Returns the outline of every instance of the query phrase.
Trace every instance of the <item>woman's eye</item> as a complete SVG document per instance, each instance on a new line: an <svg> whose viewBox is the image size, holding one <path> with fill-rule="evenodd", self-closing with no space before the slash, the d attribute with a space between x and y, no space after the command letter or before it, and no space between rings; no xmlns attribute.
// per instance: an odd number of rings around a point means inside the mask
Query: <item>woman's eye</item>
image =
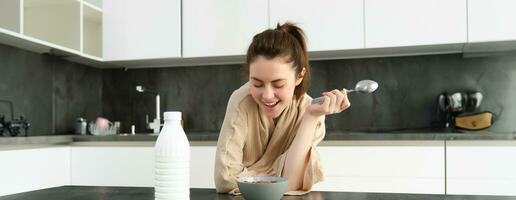
<svg viewBox="0 0 516 200"><path fill-rule="evenodd" d="M254 87L258 88L263 87L263 84L254 84Z"/></svg>
<svg viewBox="0 0 516 200"><path fill-rule="evenodd" d="M273 87L278 88L283 88L285 84L281 85L276 85Z"/></svg>

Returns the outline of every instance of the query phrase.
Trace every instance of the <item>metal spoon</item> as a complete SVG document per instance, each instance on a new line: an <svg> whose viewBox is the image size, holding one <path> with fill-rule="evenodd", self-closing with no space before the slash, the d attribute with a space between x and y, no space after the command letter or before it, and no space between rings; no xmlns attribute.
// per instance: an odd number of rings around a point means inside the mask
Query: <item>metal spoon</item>
<svg viewBox="0 0 516 200"><path fill-rule="evenodd" d="M372 80L362 80L358 82L357 81L355 88L350 90L344 89L342 90L346 90L346 93L358 92L359 93L371 93L375 91L378 87L379 86L378 83ZM312 100L312 104L323 102L324 98L325 97L319 97Z"/></svg>

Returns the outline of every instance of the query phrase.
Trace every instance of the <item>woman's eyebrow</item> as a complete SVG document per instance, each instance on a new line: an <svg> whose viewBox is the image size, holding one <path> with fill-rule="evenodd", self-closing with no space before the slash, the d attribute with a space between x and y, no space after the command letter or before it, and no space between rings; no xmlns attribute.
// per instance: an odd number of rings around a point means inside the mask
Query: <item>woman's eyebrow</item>
<svg viewBox="0 0 516 200"><path fill-rule="evenodd" d="M251 77L251 79L256 80L254 81L265 82L255 77ZM271 81L273 82L285 81L287 79L277 79L275 80Z"/></svg>

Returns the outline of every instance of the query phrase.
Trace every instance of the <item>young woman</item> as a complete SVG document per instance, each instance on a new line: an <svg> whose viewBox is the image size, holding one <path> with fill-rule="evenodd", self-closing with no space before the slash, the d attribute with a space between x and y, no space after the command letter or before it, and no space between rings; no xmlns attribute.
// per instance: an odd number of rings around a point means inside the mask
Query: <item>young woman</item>
<svg viewBox="0 0 516 200"><path fill-rule="evenodd" d="M229 100L225 117L220 133L217 146L215 166L215 184L218 193L239 193L236 181L237 177L250 176L281 176L287 178L289 194L303 194L311 190L312 185L324 179L316 146L325 136L325 115L341 112L350 106L347 95L338 89L322 93L324 102L316 104L311 104L312 98L306 94L310 79L310 67L308 61L306 44L303 31L298 27L290 23L286 23L274 29L269 29L254 36L253 40L247 51L247 63L245 67L249 78L248 82L232 93Z"/></svg>

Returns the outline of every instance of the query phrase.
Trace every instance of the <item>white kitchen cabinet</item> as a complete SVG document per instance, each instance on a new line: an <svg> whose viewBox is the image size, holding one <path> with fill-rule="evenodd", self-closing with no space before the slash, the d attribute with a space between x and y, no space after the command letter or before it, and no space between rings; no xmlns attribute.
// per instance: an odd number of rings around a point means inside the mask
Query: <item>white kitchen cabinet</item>
<svg viewBox="0 0 516 200"><path fill-rule="evenodd" d="M322 165L326 176L324 181L315 185L313 190L332 191L363 192L408 193L444 194L445 185L444 158L444 141L343 141L337 146L323 146L317 147L320 153Z"/></svg>
<svg viewBox="0 0 516 200"><path fill-rule="evenodd" d="M106 186L129 186L154 187L154 148L150 143L144 146L76 146L72 147L71 172L71 185L77 185ZM191 187L200 188L214 188L213 178L215 150L215 146L191 146L190 181Z"/></svg>
<svg viewBox="0 0 516 200"><path fill-rule="evenodd" d="M20 16L21 8L20 10L21 4L20 0L0 0L0 29L4 29L15 32L19 33L20 31L20 20L21 14Z"/></svg>
<svg viewBox="0 0 516 200"><path fill-rule="evenodd" d="M459 43L464 44L467 40L467 27L466 0L365 0L365 48L372 48L410 46L446 44Z"/></svg>
<svg viewBox="0 0 516 200"><path fill-rule="evenodd" d="M103 1L101 0L81 0L85 3L93 6L102 9L103 5Z"/></svg>
<svg viewBox="0 0 516 200"><path fill-rule="evenodd" d="M24 8L23 13L23 34L31 37L51 43L78 51L80 51L81 21L80 9L81 7L81 2L76 0L55 0L51 1L31 0L23 0L23 4Z"/></svg>
<svg viewBox="0 0 516 200"><path fill-rule="evenodd" d="M510 0L498 0L494 1L486 0L468 0L468 41L464 48L464 53L487 52L516 50L516 25L515 27L516 21L516 1Z"/></svg>
<svg viewBox="0 0 516 200"><path fill-rule="evenodd" d="M0 196L35 190L52 187L56 187L70 184L70 147L66 146L63 147L51 147L22 149L0 150L0 186Z"/></svg>
<svg viewBox="0 0 516 200"><path fill-rule="evenodd" d="M468 42L482 42L493 41L516 40L516 1L512 0L468 0Z"/></svg>
<svg viewBox="0 0 516 200"><path fill-rule="evenodd" d="M102 58L102 10L95 6L91 6L90 4L83 4L83 12L82 10L83 15L82 19L83 21L82 38L82 48L81 52L95 57Z"/></svg>
<svg viewBox="0 0 516 200"><path fill-rule="evenodd" d="M314 190L326 191L414 193L444 194L444 141L339 141L338 146L319 146L318 149L321 155L322 166L326 176L326 180L314 186ZM136 186L153 187L154 169L154 148L148 144L144 146L73 146L71 157L71 185ZM216 146L212 145L191 146L190 186L197 188L214 188L214 163Z"/></svg>
<svg viewBox="0 0 516 200"><path fill-rule="evenodd" d="M103 1L103 57L106 61L129 60L153 59L162 58L176 58L181 56L181 0L160 0L138 1L115 0Z"/></svg>
<svg viewBox="0 0 516 200"><path fill-rule="evenodd" d="M99 146L77 147L73 146L71 150L71 185L78 185L105 186L131 186L152 187L154 178L154 149L151 147L111 147Z"/></svg>
<svg viewBox="0 0 516 200"><path fill-rule="evenodd" d="M294 0L275 0L270 2L270 27L275 28L277 23L292 22L298 25L304 30L307 37L307 45L309 51L323 51L334 50L357 49L364 48L364 0L349 0L345 1L333 0L326 1Z"/></svg>
<svg viewBox="0 0 516 200"><path fill-rule="evenodd" d="M516 141L447 141L446 144L447 159L446 163L447 175L447 194L484 195L516 195L516 191L514 187L516 184Z"/></svg>
<svg viewBox="0 0 516 200"><path fill-rule="evenodd" d="M245 1L237 0L214 0L210 1L198 0L183 1L183 57L201 57L224 56L245 55L249 44L250 44L254 35L263 31L268 28L268 0Z"/></svg>
<svg viewBox="0 0 516 200"><path fill-rule="evenodd" d="M95 5L82 0L54 0L50 1L34 0L0 0L0 43L16 47L38 53L48 53L58 56L62 56L66 59L75 62L97 67L111 67L113 65L102 63L102 9ZM92 2L99 5L103 4L101 0L89 0Z"/></svg>
<svg viewBox="0 0 516 200"><path fill-rule="evenodd" d="M191 187L200 188L215 188L214 179L214 167L216 150L216 146L191 146L190 179L190 183Z"/></svg>

